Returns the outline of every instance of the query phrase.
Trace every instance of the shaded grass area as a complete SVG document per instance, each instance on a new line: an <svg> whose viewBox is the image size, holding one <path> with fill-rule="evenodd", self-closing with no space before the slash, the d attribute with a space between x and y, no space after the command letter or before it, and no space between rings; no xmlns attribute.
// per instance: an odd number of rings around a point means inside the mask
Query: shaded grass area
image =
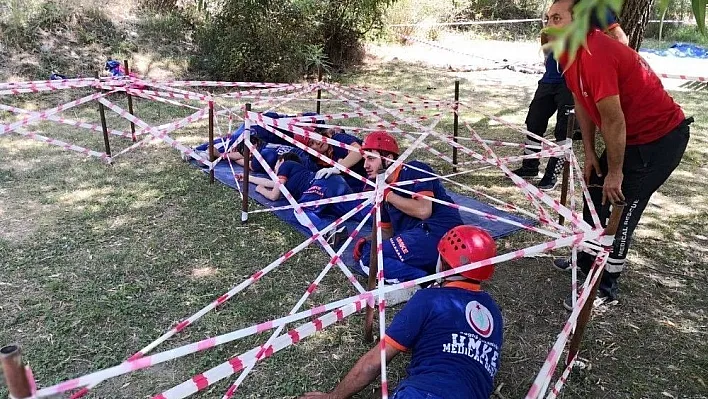
<svg viewBox="0 0 708 399"><path fill-rule="evenodd" d="M138 69L142 76L156 76L161 78L168 73L173 77L182 74L186 68L187 60L194 50L191 38L193 27L188 18L176 11L156 12L145 9L136 9L137 3L132 1L118 2L109 6L96 0L84 0L69 3L50 0L29 0L9 5L7 12L0 16L0 34L4 39L4 45L0 47L0 80L47 80L53 72L69 77L86 76L93 77L96 71L103 71L108 58L121 60L127 58L131 60L133 70Z"/></svg>
<svg viewBox="0 0 708 399"><path fill-rule="evenodd" d="M185 165L175 152L157 143L129 154L111 166L51 147L11 137L0 137L0 264L4 273L0 280L1 309L7 316L0 323L0 343L21 342L41 387L120 362L166 330L302 241L303 237L270 215L254 215L249 225L241 225L238 193L219 185L209 186L203 173ZM708 369L708 309L705 296L708 234L703 222L708 215L706 188L708 121L701 109L706 97L704 92L675 92L675 97L697 120L684 162L651 202L630 253L630 266L622 280L621 306L593 318L581 354L592 367L572 373L564 397L705 397ZM524 396L567 316L560 303L569 290L569 276L557 274L548 267L551 254L500 265L489 288L502 307L506 327L502 366L496 381L500 394L507 398ZM330 389L370 345L363 341L362 317L358 314L261 363L239 391L241 398L292 398L306 391ZM454 78L462 78L462 101L521 125L535 86L535 77L500 71L492 73L455 75L402 63L376 65L342 78L344 82L451 100ZM319 249L312 246L166 344L166 349L286 314L328 260ZM97 387L92 398L146 398L266 341L267 336L260 335L118 379ZM498 171L484 170L456 180L520 205L525 203ZM466 111L463 118L485 137L520 142L523 134L493 124L481 114ZM313 303L320 304L354 294L340 272L332 270L314 296ZM137 113L151 123L162 123L192 113L153 103L138 102ZM101 149L101 135L41 124L53 136ZM499 242L501 251L527 247L544 239L536 234L520 233ZM174 135L194 145L207 135L204 122ZM438 171L449 173L452 168L421 149L413 157L430 162ZM395 383L405 374L405 357L390 367L390 379ZM73 117L98 122L95 106L77 109ZM196 397L219 397L228 386L224 382ZM301 111L315 103L295 102L283 107L284 111ZM443 117L437 130L452 132L452 116ZM129 124L109 115L109 127L127 129ZM116 150L129 145L129 140L111 138ZM342 105L325 104L323 112L344 110ZM25 96L18 100L24 107L37 99ZM513 148L499 151L506 156L517 153ZM370 397L371 388L359 397Z"/></svg>

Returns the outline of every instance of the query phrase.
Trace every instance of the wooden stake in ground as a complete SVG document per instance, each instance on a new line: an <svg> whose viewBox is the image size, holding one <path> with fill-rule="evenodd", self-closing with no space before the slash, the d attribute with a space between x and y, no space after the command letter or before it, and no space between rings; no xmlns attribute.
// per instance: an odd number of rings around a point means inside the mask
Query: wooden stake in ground
<svg viewBox="0 0 708 399"><path fill-rule="evenodd" d="M561 196L560 201L561 205L566 206L569 189L570 158L569 160L567 156L564 159L564 164L562 178L561 192ZM566 138L572 140L574 134L575 120L575 113L571 110L567 111L568 116ZM558 222L559 225L563 225L565 220L564 216L560 214Z"/></svg>
<svg viewBox="0 0 708 399"><path fill-rule="evenodd" d="M604 272L604 265L602 265L603 269L595 283L591 288L590 294L579 315L575 331L571 339L568 352L568 356L566 362L567 367L571 360L577 356L586 326L589 320L593 307L593 303L596 297L597 291ZM618 229L622 213L626 204L620 203L618 204L613 204L610 219L605 229L605 235L614 237ZM595 270L591 270L587 275L592 275Z"/></svg>
<svg viewBox="0 0 708 399"><path fill-rule="evenodd" d="M8 345L0 349L0 361L6 384L11 397L19 399L32 397L31 389L21 357L21 348L17 345Z"/></svg>
<svg viewBox="0 0 708 399"><path fill-rule="evenodd" d="M378 222L376 212L373 213L372 220L371 249L370 254L369 269L368 284L367 288L369 292L377 287L378 262L377 250L378 234L378 227L377 229ZM367 306L364 330L364 337L367 342L373 342L373 322L375 311L375 301L372 301L372 306ZM379 298L379 300L383 300L383 298Z"/></svg>
<svg viewBox="0 0 708 399"><path fill-rule="evenodd" d="M249 192L250 170L250 150L248 146L244 144L243 161L244 159L243 172L242 195L242 215L241 219L242 223L246 223L248 219ZM248 118L248 114L251 110L251 104L247 103L245 106L246 114L244 119L245 121L245 129L243 133L244 143L250 143L250 135L251 123Z"/></svg>
<svg viewBox="0 0 708 399"><path fill-rule="evenodd" d="M209 159L212 163L216 160L214 149L214 100L209 101L209 121L208 125L209 133L209 138L208 149ZM213 163L210 172L210 184L214 184L215 180L215 171Z"/></svg>
<svg viewBox="0 0 708 399"><path fill-rule="evenodd" d="M111 156L111 152L109 139L104 105L99 101L99 111L101 122L103 133L104 143L106 155L110 158ZM99 71L95 71L95 76L97 80L100 80ZM103 90L98 89L99 93Z"/></svg>
<svg viewBox="0 0 708 399"><path fill-rule="evenodd" d="M134 116L135 116L133 105L133 100L132 95L127 93L128 105L128 109L130 114ZM135 126L134 122L130 122L131 127L132 141L136 142L136 134ZM130 76L130 71L129 64L128 59L124 60L124 68L126 76Z"/></svg>
<svg viewBox="0 0 708 399"><path fill-rule="evenodd" d="M456 144L458 141L459 121L458 111L459 113L459 99L460 81L456 79L455 84L455 101L453 106L454 111L453 118L453 140ZM457 167L458 163L458 151L457 147L453 147L453 152L452 156L453 164L453 173L457 173L458 169Z"/></svg>
<svg viewBox="0 0 708 399"><path fill-rule="evenodd" d="M320 87L317 91L317 92L316 113L319 115L321 111L321 99L322 91ZM321 67L318 67L318 82L322 83L322 71Z"/></svg>

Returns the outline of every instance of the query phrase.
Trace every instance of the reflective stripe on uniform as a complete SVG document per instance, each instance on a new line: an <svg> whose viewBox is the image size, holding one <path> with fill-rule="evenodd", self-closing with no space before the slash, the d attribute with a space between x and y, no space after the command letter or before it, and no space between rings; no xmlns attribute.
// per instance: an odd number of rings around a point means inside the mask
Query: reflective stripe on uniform
<svg viewBox="0 0 708 399"><path fill-rule="evenodd" d="M610 273L619 273L623 271L626 260L624 259L615 259L611 257L609 257L605 266L605 271L606 271Z"/></svg>

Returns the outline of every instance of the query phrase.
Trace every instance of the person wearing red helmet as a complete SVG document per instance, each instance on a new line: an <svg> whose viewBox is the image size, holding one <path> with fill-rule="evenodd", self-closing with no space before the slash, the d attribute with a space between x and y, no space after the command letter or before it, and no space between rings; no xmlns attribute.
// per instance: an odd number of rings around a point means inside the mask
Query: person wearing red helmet
<svg viewBox="0 0 708 399"><path fill-rule="evenodd" d="M499 307L490 295L481 290L481 282L491 278L495 265L489 264L445 278L440 285L418 291L393 319L384 336L387 363L403 351L411 351L411 359L406 378L399 383L391 397L395 399L488 399L493 391L493 381L499 368L503 339L503 320ZM438 270L443 271L491 258L496 256L496 244L486 231L472 226L462 225L451 229L440 241L437 247L439 253ZM360 359L331 393L312 392L306 394L300 399L341 399L348 398L365 388L380 374L380 346L376 345Z"/></svg>
<svg viewBox="0 0 708 399"><path fill-rule="evenodd" d="M439 180L425 180L420 182L401 187L416 194L412 195L387 189L381 211L384 266L384 274L388 282L408 281L434 273L437 256L436 246L444 234L453 227L463 224L459 211L452 207L430 201L421 196L431 197L450 203L454 203ZM374 179L394 162L400 152L397 142L394 137L385 132L372 132L363 140L362 149L369 153L364 156L364 166L369 179ZM431 167L421 161L412 161L398 167L386 180L387 184L430 178L434 173ZM360 266L364 272L368 274L371 243L369 239L363 238L356 243L354 250L354 259L360 262Z"/></svg>

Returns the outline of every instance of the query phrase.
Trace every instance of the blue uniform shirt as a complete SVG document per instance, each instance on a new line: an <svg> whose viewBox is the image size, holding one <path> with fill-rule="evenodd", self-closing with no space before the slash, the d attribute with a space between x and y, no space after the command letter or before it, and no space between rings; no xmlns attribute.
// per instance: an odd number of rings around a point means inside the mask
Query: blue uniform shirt
<svg viewBox="0 0 708 399"><path fill-rule="evenodd" d="M545 65L545 72L543 76L540 81L541 83L554 84L560 84L564 83L564 78L562 75L562 71L558 63L555 59L553 54L551 51L546 58Z"/></svg>
<svg viewBox="0 0 708 399"><path fill-rule="evenodd" d="M304 191L309 188L314 177L315 173L307 169L299 163L292 161L285 161L280 167L277 174L281 182L292 195L296 201L299 201Z"/></svg>
<svg viewBox="0 0 708 399"><path fill-rule="evenodd" d="M393 229L395 235L418 226L423 222L439 237L453 227L463 224L459 211L454 208L441 204L433 202L431 216L424 221L408 215L386 202L382 208L381 215L382 224L388 223ZM454 203L439 180L431 180L400 187L403 189L423 195L430 196L449 203ZM400 182L428 178L433 175L410 168L408 165L433 173L432 168L423 162L417 161L412 161L400 168L398 172L394 172L394 178L391 182ZM412 198L407 194L396 191L397 194L407 198Z"/></svg>
<svg viewBox="0 0 708 399"><path fill-rule="evenodd" d="M398 389L409 386L448 399L488 399L493 391L493 380L499 368L503 337L503 322L501 312L492 298L486 293L478 290L478 286L467 282L449 282L442 288L429 288L418 291L394 318L386 333L385 342L402 351L411 350L412 355L406 378L400 382Z"/></svg>
<svg viewBox="0 0 708 399"><path fill-rule="evenodd" d="M283 145L272 145L270 144L260 150L260 154L271 168L274 168L276 163L279 156L285 153L292 151L294 147ZM252 165L252 171L255 173L265 173L265 170L262 165L254 159Z"/></svg>
<svg viewBox="0 0 708 399"><path fill-rule="evenodd" d="M362 140L352 135L342 132L333 134L332 139L350 145L355 144L362 145ZM350 154L348 149L335 146L332 146L332 159L339 162ZM348 175L343 174L345 181L356 191L361 191L364 187L364 183L357 179ZM364 168L364 160L362 159L350 169L361 176L366 177L366 172Z"/></svg>

